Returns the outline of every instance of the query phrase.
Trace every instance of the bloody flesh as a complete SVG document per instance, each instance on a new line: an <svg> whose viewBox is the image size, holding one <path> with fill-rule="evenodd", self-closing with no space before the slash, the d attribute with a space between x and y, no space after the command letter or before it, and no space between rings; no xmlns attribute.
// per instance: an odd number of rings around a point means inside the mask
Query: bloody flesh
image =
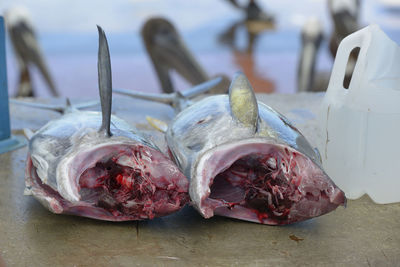
<svg viewBox="0 0 400 267"><path fill-rule="evenodd" d="M231 210L238 206L245 208L255 213L260 223L267 219L276 224L283 224L295 221L297 218L290 218L290 214L292 209L297 202L310 203L317 202L321 199L329 200L328 194L331 187L316 187L312 190L300 187L303 179L313 180L309 177L302 177L302 172L297 165L297 160L301 160L301 156L295 152L289 152L286 148L283 153L277 153L271 152L267 154L258 153L254 153L244 156L237 160L229 167L214 177L212 184L210 188L211 192L208 198L219 201L221 205ZM318 184L317 178L315 183Z"/></svg>
<svg viewBox="0 0 400 267"><path fill-rule="evenodd" d="M189 200L187 192L188 188L188 181L174 164L159 151L143 145L121 145L117 144L100 147L95 147L72 158L68 169L71 187L77 189L79 200L73 200L67 199L54 188L46 184L39 176L37 170L30 155L28 155L25 181L28 192L34 195L48 208L53 212L83 216L98 219L112 221L121 221L149 219L170 214L182 208Z"/></svg>
<svg viewBox="0 0 400 267"><path fill-rule="evenodd" d="M95 206L103 208L110 212L115 216L125 215L137 217L137 219L154 218L166 206L180 206L185 204L188 199L186 192L179 192L174 184L167 185L165 177L158 178L159 182L153 177L146 164L146 160L139 146L130 150L121 151L112 157L108 156L99 161L91 168L84 171L80 177L79 181L81 200L83 201L92 202ZM130 167L120 163L122 158L125 163L129 162ZM169 213L167 208L164 213Z"/></svg>

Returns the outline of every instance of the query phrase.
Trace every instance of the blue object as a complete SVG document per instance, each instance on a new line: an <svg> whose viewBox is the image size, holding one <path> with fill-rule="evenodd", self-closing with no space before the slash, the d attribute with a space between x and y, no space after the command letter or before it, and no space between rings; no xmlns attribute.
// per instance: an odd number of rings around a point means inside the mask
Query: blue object
<svg viewBox="0 0 400 267"><path fill-rule="evenodd" d="M22 137L12 136L10 129L10 122L9 109L8 96L7 73L6 59L5 46L6 45L5 34L4 20L2 16L0 16L0 153L4 153L21 147L26 145L26 140Z"/></svg>

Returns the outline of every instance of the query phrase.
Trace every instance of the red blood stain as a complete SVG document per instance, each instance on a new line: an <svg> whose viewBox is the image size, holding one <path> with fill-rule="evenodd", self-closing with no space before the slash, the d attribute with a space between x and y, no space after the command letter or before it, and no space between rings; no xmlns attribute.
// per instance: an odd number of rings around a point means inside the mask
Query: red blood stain
<svg viewBox="0 0 400 267"><path fill-rule="evenodd" d="M170 186L170 189L158 187L153 181L154 179L150 171L144 171L145 162L142 158L142 149L144 148L139 146L127 151L123 151L106 159L101 160L93 167L84 171L79 179L80 193L83 201L88 201L94 203L96 207L101 207L107 210L115 216L128 215L135 216L139 219L148 218L153 218L156 216L155 211L165 206L168 211L171 205L183 206L187 201L187 192L177 192L174 185ZM133 163L130 167L117 164L121 156L128 156ZM162 179L167 180L164 176Z"/></svg>

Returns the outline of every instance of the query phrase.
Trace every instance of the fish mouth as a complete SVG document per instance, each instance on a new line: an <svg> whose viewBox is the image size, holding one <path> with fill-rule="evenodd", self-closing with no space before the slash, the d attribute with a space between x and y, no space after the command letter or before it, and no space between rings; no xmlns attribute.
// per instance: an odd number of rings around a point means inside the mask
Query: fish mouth
<svg viewBox="0 0 400 267"><path fill-rule="evenodd" d="M105 220L118 221L152 219L156 217L165 216L182 208L188 201L188 180L180 171L173 162L157 150L141 144L134 144L128 145L115 144L92 148L73 157L63 168L68 173L68 178L58 182L58 191L50 192L46 186L41 183L40 179L36 179L36 187L40 186L43 192L38 195L54 195L57 205L44 203L52 212L71 214ZM71 190L78 194L78 200L74 200L65 188L67 184ZM33 165L31 173L36 171ZM37 174L30 176L37 178ZM52 205L58 209L51 209ZM41 202L46 202L42 197Z"/></svg>
<svg viewBox="0 0 400 267"><path fill-rule="evenodd" d="M346 199L344 194L330 179L317 164L301 153L289 146L257 140L247 140L241 142L226 144L205 152L194 165L192 179L189 191L195 206L205 218L209 218L215 214L264 224L279 225L293 223L322 215L335 209L340 205L345 205Z"/></svg>

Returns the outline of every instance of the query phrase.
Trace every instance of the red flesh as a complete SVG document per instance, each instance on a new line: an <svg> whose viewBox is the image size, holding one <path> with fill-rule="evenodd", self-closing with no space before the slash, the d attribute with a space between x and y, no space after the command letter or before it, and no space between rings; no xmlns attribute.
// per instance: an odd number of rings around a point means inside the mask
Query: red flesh
<svg viewBox="0 0 400 267"><path fill-rule="evenodd" d="M153 218L158 214L169 213L168 204L172 207L187 202L187 195L185 191L179 192L175 184L169 184L164 176L156 180L148 169L142 157L142 147L137 147L134 149L121 151L116 155L111 158L108 156L97 162L95 166L83 172L79 180L81 200L92 203L96 206L104 208L115 216L127 215L136 217L138 219ZM128 156L134 163L134 167L125 166L118 164L118 159L124 156Z"/></svg>
<svg viewBox="0 0 400 267"><path fill-rule="evenodd" d="M239 205L254 210L260 222L267 218L273 219L278 221L287 219L291 207L293 203L291 199L295 198L295 194L300 194L296 185L298 181L286 179L281 169L277 168L274 169L268 166L267 161L271 157L276 161L276 157L269 155L254 154L242 158L237 161L228 169L216 176L214 180L209 198L217 199L227 197L218 195L218 190L222 183L225 183L225 191L229 187L237 192L235 197L237 202L227 202L230 200L225 200L229 206Z"/></svg>
<svg viewBox="0 0 400 267"><path fill-rule="evenodd" d="M82 170L76 179L81 201L71 202L63 198L60 193L43 183L39 177L29 155L28 156L26 172L26 186L31 189L32 194L53 212L70 214L104 220L115 221L150 219L167 215L180 209L188 202L188 181L172 162L159 151L140 145L134 145L126 146L117 145L100 148L118 152L111 155L103 156L88 168ZM85 158L78 157L74 166L78 166L78 169L84 165ZM93 160L95 154L87 154L87 158ZM131 164L126 164L127 160Z"/></svg>
<svg viewBox="0 0 400 267"><path fill-rule="evenodd" d="M205 200L203 204L213 208L215 214L268 224L288 224L324 214L334 209L340 204L345 204L345 196L322 171L303 155L293 150L270 148L266 154L260 152L243 155L232 164L215 175L210 184L210 194Z"/></svg>

